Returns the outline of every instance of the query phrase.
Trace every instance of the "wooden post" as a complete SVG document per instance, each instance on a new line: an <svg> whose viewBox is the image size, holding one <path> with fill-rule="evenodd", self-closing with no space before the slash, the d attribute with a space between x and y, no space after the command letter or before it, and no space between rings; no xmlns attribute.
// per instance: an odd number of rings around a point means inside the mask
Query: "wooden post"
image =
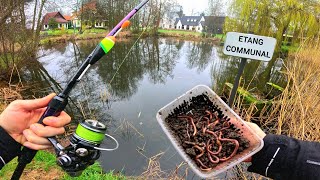
<svg viewBox="0 0 320 180"><path fill-rule="evenodd" d="M246 67L247 59L245 58L241 58L241 62L237 76L235 80L233 88L230 96L228 105L232 108L234 102L235 96L237 92L238 86L239 88L240 79L244 71L245 65Z"/></svg>

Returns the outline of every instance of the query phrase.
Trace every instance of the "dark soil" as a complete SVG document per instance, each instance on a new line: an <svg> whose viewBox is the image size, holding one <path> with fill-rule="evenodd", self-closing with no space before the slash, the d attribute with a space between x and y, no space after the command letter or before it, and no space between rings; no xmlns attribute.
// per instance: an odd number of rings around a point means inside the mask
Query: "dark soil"
<svg viewBox="0 0 320 180"><path fill-rule="evenodd" d="M185 102L173 111L174 112L167 117L165 121L167 125L185 151L196 164L204 171L210 171L219 164L227 161L237 154L249 147L249 141L242 136L242 131L229 122L230 118L224 115L221 109L210 101L207 95L201 95L191 99L189 103Z"/></svg>

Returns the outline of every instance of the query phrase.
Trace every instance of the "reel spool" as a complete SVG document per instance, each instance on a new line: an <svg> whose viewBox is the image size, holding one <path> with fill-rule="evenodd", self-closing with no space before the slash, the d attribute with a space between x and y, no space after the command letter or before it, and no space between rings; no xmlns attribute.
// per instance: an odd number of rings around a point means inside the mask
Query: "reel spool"
<svg viewBox="0 0 320 180"><path fill-rule="evenodd" d="M57 152L58 156L57 162L59 166L61 166L69 175L73 177L80 176L83 170L94 163L100 156L102 150L108 151L112 151L117 149L119 145L116 139L109 135L105 134L107 129L105 125L95 120L85 120L79 124L76 130L70 138L70 145L59 152ZM116 142L117 145L115 149L109 149L99 148L106 135Z"/></svg>
<svg viewBox="0 0 320 180"><path fill-rule="evenodd" d="M77 128L74 134L72 135L71 140L73 139L77 141L82 141L95 146L100 146L105 137L105 134L107 129L105 125L95 120L85 120L85 121L80 123Z"/></svg>

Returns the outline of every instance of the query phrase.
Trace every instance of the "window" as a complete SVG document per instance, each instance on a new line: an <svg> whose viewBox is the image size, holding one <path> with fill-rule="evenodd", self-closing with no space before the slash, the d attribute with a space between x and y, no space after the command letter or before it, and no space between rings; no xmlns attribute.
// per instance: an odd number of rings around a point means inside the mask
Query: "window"
<svg viewBox="0 0 320 180"><path fill-rule="evenodd" d="M198 27L198 30L200 30L200 27Z"/></svg>
<svg viewBox="0 0 320 180"><path fill-rule="evenodd" d="M190 22L190 19L187 19L187 22Z"/></svg>

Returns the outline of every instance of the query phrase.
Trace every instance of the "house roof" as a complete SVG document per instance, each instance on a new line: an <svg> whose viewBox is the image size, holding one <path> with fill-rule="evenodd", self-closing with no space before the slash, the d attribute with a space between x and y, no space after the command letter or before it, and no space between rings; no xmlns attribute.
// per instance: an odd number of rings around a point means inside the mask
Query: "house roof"
<svg viewBox="0 0 320 180"><path fill-rule="evenodd" d="M179 23L180 18L176 18L174 24L175 25L177 25L178 21Z"/></svg>
<svg viewBox="0 0 320 180"><path fill-rule="evenodd" d="M50 19L53 18L57 21L55 22L62 23L68 23L68 21L64 18L60 12L49 12L51 13L47 13L43 18L43 23L44 25L48 25Z"/></svg>
<svg viewBox="0 0 320 180"><path fill-rule="evenodd" d="M70 21L72 17L73 16L65 15L64 16L65 20Z"/></svg>
<svg viewBox="0 0 320 180"><path fill-rule="evenodd" d="M197 26L198 26L202 17L203 16L184 16L180 18L180 20L182 24L182 25Z"/></svg>

